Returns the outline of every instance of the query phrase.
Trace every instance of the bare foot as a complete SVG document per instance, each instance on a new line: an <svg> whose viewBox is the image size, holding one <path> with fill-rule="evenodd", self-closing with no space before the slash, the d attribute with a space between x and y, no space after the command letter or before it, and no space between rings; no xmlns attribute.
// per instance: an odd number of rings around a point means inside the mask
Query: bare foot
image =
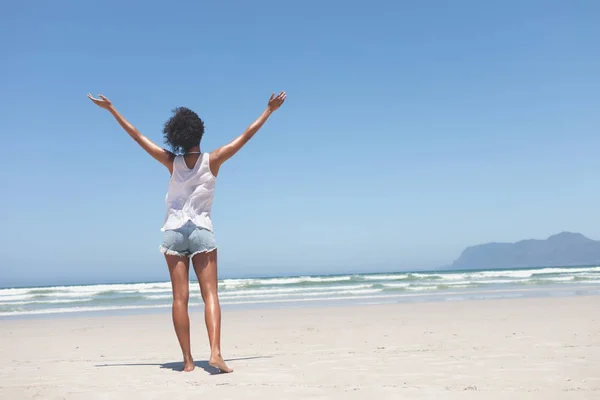
<svg viewBox="0 0 600 400"><path fill-rule="evenodd" d="M190 372L194 370L195 366L193 359L190 357L184 357L184 371L186 372Z"/></svg>
<svg viewBox="0 0 600 400"><path fill-rule="evenodd" d="M209 361L209 365L220 370L221 372L225 373L229 373L233 372L233 369L229 368L226 364L222 357L220 355L218 356L211 356L210 360Z"/></svg>

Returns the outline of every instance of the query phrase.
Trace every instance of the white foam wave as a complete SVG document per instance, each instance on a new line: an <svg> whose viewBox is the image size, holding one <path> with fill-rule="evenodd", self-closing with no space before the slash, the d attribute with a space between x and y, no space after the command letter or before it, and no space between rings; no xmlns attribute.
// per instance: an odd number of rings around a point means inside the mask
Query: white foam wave
<svg viewBox="0 0 600 400"><path fill-rule="evenodd" d="M322 291L318 292L306 292L293 294L267 293L251 295L243 293L235 295L224 294L219 297L224 300L228 299L251 298L282 298L280 297L289 298L316 297L320 296L324 297L333 295L346 294L358 295L372 293L377 293L384 290L381 288L376 288L372 289L343 290L332 290L325 292Z"/></svg>
<svg viewBox="0 0 600 400"><path fill-rule="evenodd" d="M97 295L104 292L100 291L95 291L89 290L91 291L83 292L68 292L70 291L58 292L49 293L37 294L33 296L42 297L57 297L76 298L80 298Z"/></svg>
<svg viewBox="0 0 600 400"><path fill-rule="evenodd" d="M471 285L475 283L474 281L453 281L452 282L434 283L433 285L455 286L466 285Z"/></svg>
<svg viewBox="0 0 600 400"><path fill-rule="evenodd" d="M447 281L448 280L452 281L470 279L468 278L472 275L466 273L464 274L452 274L434 275L436 278Z"/></svg>
<svg viewBox="0 0 600 400"><path fill-rule="evenodd" d="M289 294L305 292L327 292L333 290L345 290L360 289L371 288L372 284L359 284L355 285L326 286L305 287L287 288L279 288L247 289L226 291L220 292L224 295L243 294L268 294L272 293Z"/></svg>
<svg viewBox="0 0 600 400"><path fill-rule="evenodd" d="M411 284L409 283L384 283L383 286L387 288L404 288L409 286Z"/></svg>
<svg viewBox="0 0 600 400"><path fill-rule="evenodd" d="M381 288L374 288L372 289L357 289L335 290L310 292L282 293L272 293L266 292L255 294L251 294L241 291L235 294L228 293L220 294L219 296L221 300L240 299L254 299L269 298L273 299L278 298L283 298L296 299L306 297L327 297L327 296L344 294L359 295L373 293L377 293L384 290ZM153 300L168 300L173 297L170 295L150 295L146 298ZM190 294L190 298L201 298L200 294Z"/></svg>
<svg viewBox="0 0 600 400"><path fill-rule="evenodd" d="M472 281L473 283L480 284L500 284L513 283L518 282L518 281L510 279L497 279L487 280L483 279L485 280L476 280Z"/></svg>
<svg viewBox="0 0 600 400"><path fill-rule="evenodd" d="M457 288L467 288L474 287L470 284L462 284L453 286L452 287L456 289Z"/></svg>
<svg viewBox="0 0 600 400"><path fill-rule="evenodd" d="M140 290L149 288L160 287L163 285L170 285L170 283L135 283L131 284L106 284L90 285L68 286L59 286L35 288L30 289L30 292L44 292L38 294L57 293L96 293L118 291L118 292L131 291L136 292Z"/></svg>
<svg viewBox="0 0 600 400"><path fill-rule="evenodd" d="M348 281L353 278L350 276L320 277L313 277L310 276L306 277L282 278L276 278L260 279L255 281L256 284L265 285L284 285L304 283L316 283L335 282Z"/></svg>
<svg viewBox="0 0 600 400"><path fill-rule="evenodd" d="M594 280L595 279L600 279L600 273L580 273L575 275L577 279L578 278L582 278Z"/></svg>
<svg viewBox="0 0 600 400"><path fill-rule="evenodd" d="M475 277L493 278L495 277L504 278L508 277L517 278L529 278L533 275L532 271L525 270L521 271L515 271L508 270L506 271L488 271L473 273L472 276Z"/></svg>
<svg viewBox="0 0 600 400"><path fill-rule="evenodd" d="M123 284L108 284L88 285L66 286L40 287L9 289L0 289L0 298L29 295L50 296L67 296L90 295L96 295L102 293L112 292L127 293L134 293L146 291L163 290L171 290L170 281L163 283L145 283Z"/></svg>
<svg viewBox="0 0 600 400"><path fill-rule="evenodd" d="M432 278L442 278L442 276L451 276L451 274L435 273L413 273L412 276L416 278L421 278L425 279Z"/></svg>
<svg viewBox="0 0 600 400"><path fill-rule="evenodd" d="M575 276L567 276L565 277L548 277L540 278L540 280L545 281L555 281L559 282L568 281L573 281L575 278Z"/></svg>
<svg viewBox="0 0 600 400"><path fill-rule="evenodd" d="M304 277L269 278L257 279L226 279L218 283L223 289L238 288L252 285L259 286L267 286L274 285L278 286L283 285L294 285L304 283L315 283L338 282L351 280L351 276L327 277L315 277L308 276Z"/></svg>
<svg viewBox="0 0 600 400"><path fill-rule="evenodd" d="M32 289L24 288L8 288L4 289L0 289L0 296L5 296L22 295L26 294Z"/></svg>
<svg viewBox="0 0 600 400"><path fill-rule="evenodd" d="M253 280L249 279L226 279L224 280L219 282L219 287L226 288L233 288L242 287L251 284Z"/></svg>
<svg viewBox="0 0 600 400"><path fill-rule="evenodd" d="M0 303L0 306L10 306L20 305L43 304L62 304L69 303L86 302L90 302L94 300L91 298L81 298L79 299L63 299L43 300L21 301L16 302L4 303Z"/></svg>
<svg viewBox="0 0 600 400"><path fill-rule="evenodd" d="M170 304L163 304L159 305L151 305L129 306L108 306L100 307L96 306L61 308L55 308L31 310L10 312L0 312L0 316L9 316L47 314L66 313L87 312L110 311L114 311L144 309L163 308L170 307ZM190 306L197 306L200 304L190 304Z"/></svg>
<svg viewBox="0 0 600 400"><path fill-rule="evenodd" d="M20 294L19 295L1 296L0 297L0 303L5 302L7 302L16 301L29 299L34 297L34 295Z"/></svg>
<svg viewBox="0 0 600 400"><path fill-rule="evenodd" d="M172 295L168 294L164 294L166 295L149 295L145 296L145 298L151 300L155 300L172 299ZM199 298L201 297L200 294L196 293L190 293L190 298Z"/></svg>
<svg viewBox="0 0 600 400"><path fill-rule="evenodd" d="M407 290L416 291L437 290L437 285L432 285L430 286L411 286L407 287Z"/></svg>
<svg viewBox="0 0 600 400"><path fill-rule="evenodd" d="M142 289L136 292L137 293L143 294L150 293L161 293L166 292L171 293L172 291L171 285L167 288L156 288ZM197 283L192 283L194 284L190 284L190 288L194 287L194 288L198 287Z"/></svg>
<svg viewBox="0 0 600 400"><path fill-rule="evenodd" d="M524 278L529 278L535 275L560 274L573 274L585 272L600 272L600 267L587 267L583 268L548 268L536 269L514 270L492 271L484 271L473 273L472 276L493 277L501 277Z"/></svg>
<svg viewBox="0 0 600 400"><path fill-rule="evenodd" d="M568 273L591 272L600 272L600 266L595 267L591 267L573 268L545 268L538 270L530 270L536 274L551 274Z"/></svg>
<svg viewBox="0 0 600 400"><path fill-rule="evenodd" d="M448 281L464 280L469 278L470 274L468 273L416 273L411 276L424 280L437 281L441 280Z"/></svg>
<svg viewBox="0 0 600 400"><path fill-rule="evenodd" d="M387 280L401 280L406 279L408 278L408 274L390 274L388 275L369 275L359 276L364 280L374 280L378 281Z"/></svg>

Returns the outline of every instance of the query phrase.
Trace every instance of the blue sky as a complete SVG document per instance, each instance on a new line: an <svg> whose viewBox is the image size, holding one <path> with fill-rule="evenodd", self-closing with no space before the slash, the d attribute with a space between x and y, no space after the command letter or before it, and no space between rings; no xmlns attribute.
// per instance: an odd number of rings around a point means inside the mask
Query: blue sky
<svg viewBox="0 0 600 400"><path fill-rule="evenodd" d="M334 1L126 2L37 2L35 7L21 2L4 2L0 7L0 42L4 56L0 68L0 132L4 149L0 164L3 192L0 203L4 228L0 233L0 286L104 281L168 279L167 271L158 249L168 174L124 133L112 118L85 98L87 92L104 94L147 136L162 144L161 127L175 106L189 106L205 120L207 132L201 147L207 152L237 136L261 113L271 92L288 91L286 104L236 157L220 170L213 214L222 276L392 270L435 267L451 263L465 246L483 242L541 238L564 230L577 231L600 240L598 172L600 113L600 3L593 1L461 1L377 2Z"/></svg>

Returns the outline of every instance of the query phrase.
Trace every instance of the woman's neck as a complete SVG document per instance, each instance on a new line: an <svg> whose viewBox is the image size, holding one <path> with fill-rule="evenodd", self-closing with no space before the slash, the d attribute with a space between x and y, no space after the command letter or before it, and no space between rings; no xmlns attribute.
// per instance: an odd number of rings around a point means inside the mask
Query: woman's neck
<svg viewBox="0 0 600 400"><path fill-rule="evenodd" d="M200 148L199 146L196 146L189 149L184 152L184 155L191 154L199 154L201 153Z"/></svg>

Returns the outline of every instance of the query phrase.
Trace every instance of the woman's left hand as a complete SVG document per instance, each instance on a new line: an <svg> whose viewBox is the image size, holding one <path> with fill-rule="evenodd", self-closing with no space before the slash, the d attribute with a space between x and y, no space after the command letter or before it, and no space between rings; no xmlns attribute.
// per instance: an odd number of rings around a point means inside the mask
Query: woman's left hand
<svg viewBox="0 0 600 400"><path fill-rule="evenodd" d="M109 110L112 106L112 104L110 100L104 96L100 94L98 100L98 98L94 98L92 95L88 93L87 97L92 100L95 104L104 109Z"/></svg>

